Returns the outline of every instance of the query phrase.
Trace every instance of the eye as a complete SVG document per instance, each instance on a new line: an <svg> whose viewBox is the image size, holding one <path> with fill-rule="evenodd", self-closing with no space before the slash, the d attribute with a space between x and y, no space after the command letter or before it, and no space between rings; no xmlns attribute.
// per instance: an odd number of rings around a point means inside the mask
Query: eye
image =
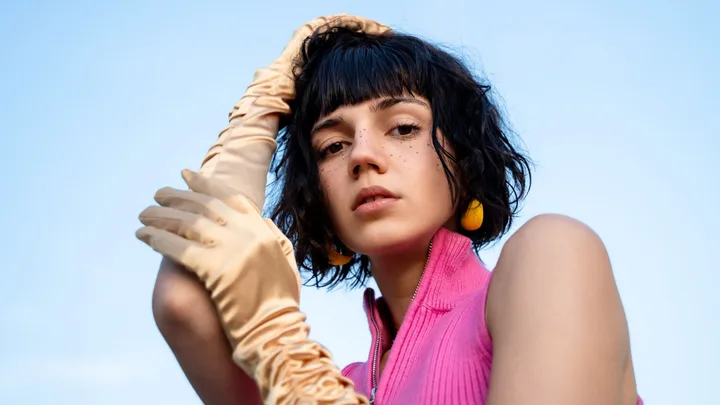
<svg viewBox="0 0 720 405"><path fill-rule="evenodd" d="M415 124L409 123L407 124L399 124L394 127L390 133L392 135L402 137L406 137L411 136L417 133L421 128Z"/></svg>
<svg viewBox="0 0 720 405"><path fill-rule="evenodd" d="M320 150L319 153L320 158L324 158L328 156L328 155L332 155L338 153L344 149L344 144L341 142L335 142L328 145Z"/></svg>

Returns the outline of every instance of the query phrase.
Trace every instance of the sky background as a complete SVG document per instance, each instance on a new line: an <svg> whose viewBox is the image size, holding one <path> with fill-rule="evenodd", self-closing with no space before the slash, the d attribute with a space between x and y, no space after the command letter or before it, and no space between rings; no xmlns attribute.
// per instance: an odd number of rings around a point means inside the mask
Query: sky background
<svg viewBox="0 0 720 405"><path fill-rule="evenodd" d="M156 189L167 185L181 187L180 169L197 168L257 69L276 58L296 27L317 16L342 12L362 15L451 48L491 82L536 164L534 183L517 226L538 213L555 212L573 216L591 225L607 244L629 321L638 389L648 404L717 404L716 384L720 376L720 277L717 263L720 189L718 164L720 92L720 3L713 1L420 1L210 1L173 1L20 1L0 3L0 161L5 165L0 202L0 403L4 405L49 404L200 404L154 325L149 302L160 257L134 238L139 212L149 204ZM302 303L313 329L312 336L329 347L340 365L365 358L370 343L359 290L326 292L305 288ZM481 255L491 266L497 261L500 243Z"/></svg>

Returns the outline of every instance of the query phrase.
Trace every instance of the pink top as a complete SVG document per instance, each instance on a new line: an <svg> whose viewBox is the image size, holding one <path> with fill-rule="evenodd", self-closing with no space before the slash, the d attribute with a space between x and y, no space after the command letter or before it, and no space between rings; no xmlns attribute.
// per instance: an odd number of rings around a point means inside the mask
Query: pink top
<svg viewBox="0 0 720 405"><path fill-rule="evenodd" d="M394 342L393 347L380 379L375 378L381 355L390 347L390 337L381 320L377 306L384 305L383 298L375 299L374 290L366 289L364 297L365 309L373 341L367 362L352 363L343 370L343 374L353 380L357 389L377 405L446 405L485 404L488 391L493 352L492 343L485 321L485 305L491 274L474 254L470 239L442 228L434 237L425 271ZM638 404L642 405L642 400L638 397Z"/></svg>

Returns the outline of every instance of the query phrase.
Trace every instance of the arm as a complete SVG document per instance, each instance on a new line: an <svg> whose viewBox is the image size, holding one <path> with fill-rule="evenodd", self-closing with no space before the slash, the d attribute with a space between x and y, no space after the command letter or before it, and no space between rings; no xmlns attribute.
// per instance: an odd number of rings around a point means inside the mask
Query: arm
<svg viewBox="0 0 720 405"><path fill-rule="evenodd" d="M267 404L306 404L349 405L368 404L367 398L355 392L352 381L343 376L327 350L309 337L309 326L299 308L300 280L291 243L272 221L260 216L253 202L233 188L211 177L185 170L183 177L190 190L163 188L156 193L156 200L160 206L150 206L139 215L144 226L135 233L137 237L158 252L183 266L196 275L209 293L231 347L234 362L256 381L262 400Z"/></svg>
<svg viewBox="0 0 720 405"><path fill-rule="evenodd" d="M251 273L264 272L269 263L266 259L249 265L242 283L240 278L225 277L226 282L201 284L192 276L183 274L185 270L163 259L154 295L154 312L159 327L193 386L204 401L209 404L237 403L237 399L262 388L261 395L275 402L292 401L294 397L316 397L318 401L332 401L347 392L351 401L356 401L349 380L339 377L338 385L318 384L317 375L329 381L338 372L325 349L307 339L307 326L301 313L261 314L272 319L267 325L257 326L258 319L247 319L237 315L245 311L271 311L298 300L294 297L288 300L278 296L300 288L291 282L283 289L276 278L257 284L262 277L252 277ZM247 210L259 214L263 207L267 172L276 144L279 116L290 112L287 102L294 98L293 70L295 57L299 52L306 37L321 26L339 25L366 32L387 32L387 27L358 17L340 15L318 18L298 28L280 57L268 67L257 71L253 82L230 114L230 124L220 135L203 162L200 173L229 186L253 206ZM299 279L289 241L281 234L272 238L283 240L285 257L277 257L280 262L291 261L289 268L293 269L292 279ZM314 362L314 375L295 371L294 366L302 364L296 357L301 356L317 356ZM198 204L186 201L176 201L173 208L190 211ZM271 290L270 295L242 296L249 291L259 292L264 289ZM289 334L294 334L296 341L288 347L283 346ZM238 374L238 368L232 365L231 357L248 372ZM206 265L214 269L212 258L206 257ZM156 222L158 218L147 215L145 222ZM141 238L148 242L153 237L145 232ZM294 386L283 386L282 382L295 381ZM252 384L248 374L253 376L260 384ZM167 254L160 246L154 246L161 254ZM248 286L247 291L238 290L239 285ZM188 266L179 255L175 260ZM254 403L259 403L257 394L252 396ZM284 336L273 336L282 329ZM234 248L232 256L241 254ZM169 237L154 235L160 239ZM232 343L234 351L227 344Z"/></svg>
<svg viewBox="0 0 720 405"><path fill-rule="evenodd" d="M502 251L489 292L486 312L488 327L493 338L494 357L487 405L569 405L582 404L586 405L635 404L638 398L634 388L626 383L633 373L627 369L630 357L628 326L606 250L597 235L586 226L569 218L555 215L544 215L532 219L512 236Z"/></svg>
<svg viewBox="0 0 720 405"><path fill-rule="evenodd" d="M170 260L163 258L153 294L153 312L158 328L171 349L190 383L204 404L209 405L262 405L255 381L233 363L231 349L222 329L216 310L205 288L195 276Z"/></svg>

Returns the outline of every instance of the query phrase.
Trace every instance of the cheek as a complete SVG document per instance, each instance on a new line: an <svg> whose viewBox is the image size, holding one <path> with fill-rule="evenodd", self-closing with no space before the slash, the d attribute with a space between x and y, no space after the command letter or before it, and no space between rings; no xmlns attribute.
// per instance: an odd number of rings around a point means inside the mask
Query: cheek
<svg viewBox="0 0 720 405"><path fill-rule="evenodd" d="M435 187L442 183L447 186L447 181L442 163L430 139L411 144L405 145L397 155L399 162L405 167L404 170L409 170L415 172L422 184L428 184ZM446 158L446 164L450 165L451 161ZM452 165L449 169L453 170Z"/></svg>
<svg viewBox="0 0 720 405"><path fill-rule="evenodd" d="M450 185L445 170L438 154L430 139L426 139L420 144L413 147L411 154L413 159L411 170L418 172L415 174L418 186L424 198L434 201L432 205L438 213L442 212L442 215L448 215L454 212ZM451 159L444 155L445 163L452 174L454 175L455 169ZM448 153L453 154L453 150L445 142L444 146ZM439 141L443 142L442 137Z"/></svg>
<svg viewBox="0 0 720 405"><path fill-rule="evenodd" d="M340 178L343 173L341 165L335 161L331 161L318 164L318 169L320 184L327 196L337 187L338 182Z"/></svg>
<svg viewBox="0 0 720 405"><path fill-rule="evenodd" d="M334 205L337 205L339 200L342 200L342 190L343 168L336 164L327 163L329 164L321 164L319 167L319 175L320 185L325 197L325 204L329 211L334 222L336 209Z"/></svg>

